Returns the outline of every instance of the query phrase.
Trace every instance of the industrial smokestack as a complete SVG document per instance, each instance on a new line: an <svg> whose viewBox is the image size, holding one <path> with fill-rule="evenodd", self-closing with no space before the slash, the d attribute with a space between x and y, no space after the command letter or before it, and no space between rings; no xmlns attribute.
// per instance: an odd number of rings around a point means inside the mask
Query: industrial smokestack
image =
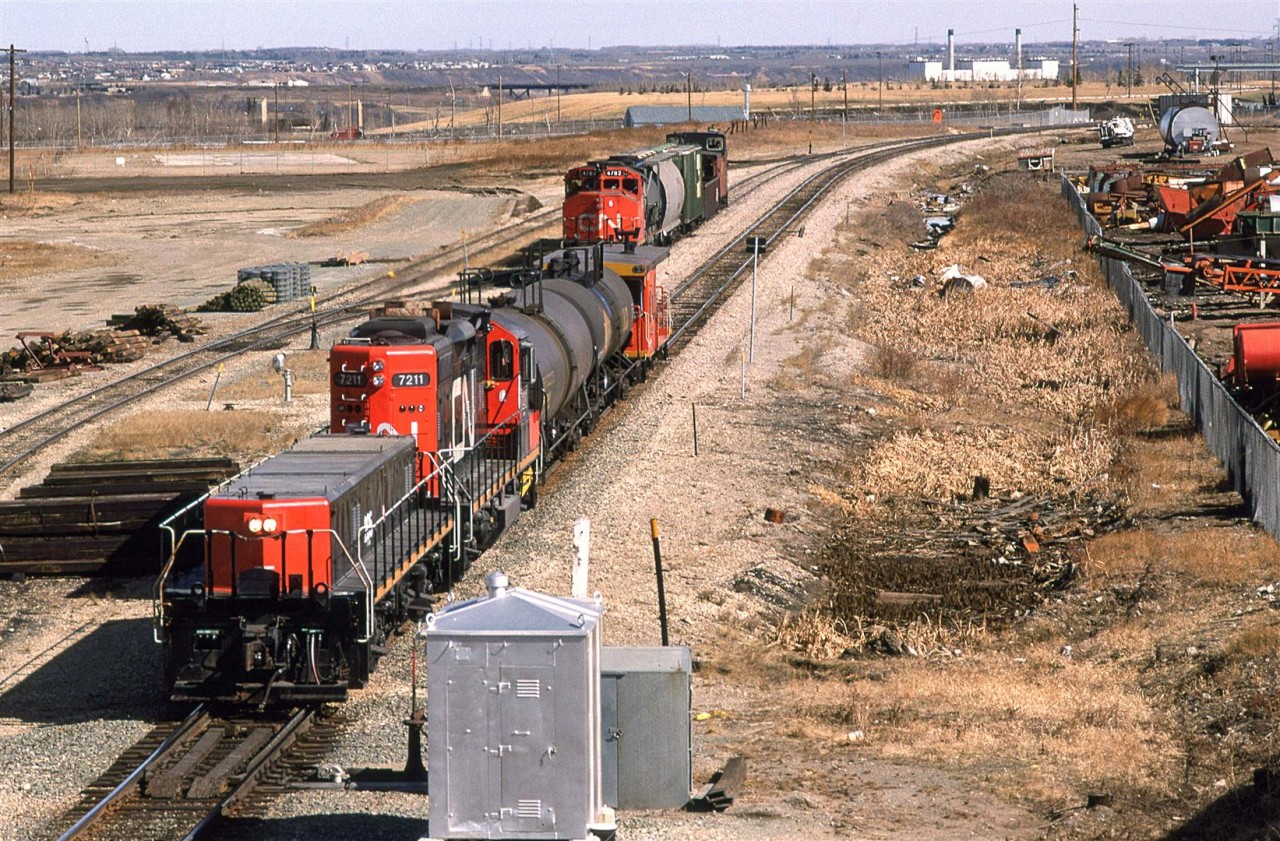
<svg viewBox="0 0 1280 841"><path fill-rule="evenodd" d="M954 79L955 67L955 54L954 29L948 29L947 33L948 55L948 66L952 79Z"/></svg>
<svg viewBox="0 0 1280 841"><path fill-rule="evenodd" d="M1022 61L1022 52L1021 29L1017 28L1015 31L1015 66L1018 72L1018 77L1021 78L1023 66Z"/></svg>
<svg viewBox="0 0 1280 841"><path fill-rule="evenodd" d="M743 88L744 99L743 114L745 120L749 120L751 115L750 101L751 93L751 87L749 83L744 83Z"/></svg>

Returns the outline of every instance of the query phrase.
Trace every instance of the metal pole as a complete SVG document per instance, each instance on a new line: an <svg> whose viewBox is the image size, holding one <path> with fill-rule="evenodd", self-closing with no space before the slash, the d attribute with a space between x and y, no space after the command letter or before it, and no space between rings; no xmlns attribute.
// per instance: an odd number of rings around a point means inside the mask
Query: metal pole
<svg viewBox="0 0 1280 841"><path fill-rule="evenodd" d="M274 129L274 140L277 145L279 142L279 126L280 122L279 115L278 96L279 84L278 82L273 85L274 91L274 103L273 107Z"/></svg>
<svg viewBox="0 0 1280 841"><path fill-rule="evenodd" d="M882 53L878 51L876 52L877 58L879 80L878 95L878 111L883 111L883 82L882 59Z"/></svg>
<svg viewBox="0 0 1280 841"><path fill-rule="evenodd" d="M1079 77L1077 57L1078 27L1078 6L1073 3L1073 22L1072 45L1072 77L1071 81L1072 93L1072 111L1078 110L1078 87Z"/></svg>
<svg viewBox="0 0 1280 841"><path fill-rule="evenodd" d="M816 113L816 89L817 85L816 80L816 73L811 72L811 99L810 122L814 121Z"/></svg>
<svg viewBox="0 0 1280 841"><path fill-rule="evenodd" d="M497 121L497 132L498 140L501 141L503 136L502 114L503 94L503 77L499 73L498 82L498 98Z"/></svg>
<svg viewBox="0 0 1280 841"><path fill-rule="evenodd" d="M561 67L557 66L556 86L557 106L557 123L561 122L561 99L560 76Z"/></svg>
<svg viewBox="0 0 1280 841"><path fill-rule="evenodd" d="M651 519L651 531L657 583L659 616L661 632L661 643L664 647L669 645L667 614L661 555L661 542L658 519Z"/></svg>
<svg viewBox="0 0 1280 841"><path fill-rule="evenodd" d="M753 259L749 332L748 362L753 362L754 354L754 343L756 312L756 297L759 243L759 238L755 237L753 241Z"/></svg>
<svg viewBox="0 0 1280 841"><path fill-rule="evenodd" d="M15 190L15 143L14 139L16 99L15 86L16 73L15 46L11 44L9 50L9 68L10 72L9 87L9 176L8 191L11 195Z"/></svg>
<svg viewBox="0 0 1280 841"><path fill-rule="evenodd" d="M843 117L845 122L847 122L848 112L847 72L847 70L842 70L843 109Z"/></svg>
<svg viewBox="0 0 1280 841"><path fill-rule="evenodd" d="M688 122L693 123L691 99L691 73L686 73L686 86L688 115Z"/></svg>
<svg viewBox="0 0 1280 841"><path fill-rule="evenodd" d="M1133 68L1133 52L1134 42L1127 42L1128 52L1127 83L1127 98L1132 99Z"/></svg>

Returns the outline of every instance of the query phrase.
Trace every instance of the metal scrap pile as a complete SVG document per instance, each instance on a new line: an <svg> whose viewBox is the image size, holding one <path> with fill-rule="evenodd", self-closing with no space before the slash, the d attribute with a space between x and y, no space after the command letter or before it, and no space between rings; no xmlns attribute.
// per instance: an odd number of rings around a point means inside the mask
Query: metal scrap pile
<svg viewBox="0 0 1280 841"><path fill-rule="evenodd" d="M936 248L940 239L955 228L955 216L961 208L960 202L949 194L927 191L916 197L917 204L924 213L925 238L911 243L911 247L920 250L930 250ZM959 187L958 192L963 195L972 194L972 187L966 183Z"/></svg>
<svg viewBox="0 0 1280 841"><path fill-rule="evenodd" d="M1077 188L1084 194L1089 209L1104 227L1119 227L1176 234L1186 241L1230 240L1265 257L1269 238L1272 252L1280 245L1270 234L1280 233L1280 171L1268 148L1235 158L1219 168L1209 169L1201 163L1165 162L1150 166L1132 163L1092 166L1084 179L1076 179Z"/></svg>

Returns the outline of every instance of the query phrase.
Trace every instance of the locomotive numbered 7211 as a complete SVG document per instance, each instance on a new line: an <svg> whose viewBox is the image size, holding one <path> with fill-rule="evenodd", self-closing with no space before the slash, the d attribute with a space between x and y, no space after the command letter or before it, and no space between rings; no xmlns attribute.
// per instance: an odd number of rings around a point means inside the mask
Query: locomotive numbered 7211
<svg viewBox="0 0 1280 841"><path fill-rule="evenodd" d="M473 559L534 502L547 460L576 445L607 405L645 373L671 332L664 291L656 279L666 249L632 245L568 249L546 257L541 271L468 272L463 275L464 301L434 303L429 310L387 305L355 329L330 352L330 432L312 437L242 473L166 524L172 544L155 590L154 634L165 650L172 698L266 704L340 700L367 681L389 632L430 608L428 597L460 581Z"/></svg>

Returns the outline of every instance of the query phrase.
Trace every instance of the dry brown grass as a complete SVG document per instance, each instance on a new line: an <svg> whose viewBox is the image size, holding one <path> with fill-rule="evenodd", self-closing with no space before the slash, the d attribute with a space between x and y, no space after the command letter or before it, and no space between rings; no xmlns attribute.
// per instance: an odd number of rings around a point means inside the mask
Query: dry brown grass
<svg viewBox="0 0 1280 841"><path fill-rule="evenodd" d="M0 289L10 280L37 274L74 270L97 265L106 267L115 260L109 254L74 245L11 240L0 243Z"/></svg>
<svg viewBox="0 0 1280 841"><path fill-rule="evenodd" d="M273 370L269 356L263 356L259 364L255 365L253 370L234 382L219 387L217 394L219 400L237 402L282 400L284 390L282 377ZM294 373L294 395L301 395L325 392L328 387L328 352L324 350L290 352L286 358L286 367Z"/></svg>
<svg viewBox="0 0 1280 841"><path fill-rule="evenodd" d="M277 414L261 411L232 411L163 410L129 418L103 432L77 457L81 460L96 461L219 455L244 461L253 460L284 448L303 436L306 430L301 427L282 427Z"/></svg>
<svg viewBox="0 0 1280 841"><path fill-rule="evenodd" d="M1029 102L1071 100L1071 89L1061 85L990 85L982 83L956 84L943 89L922 81L887 84L883 92L885 105L911 104L945 105L949 103L1012 103L1020 99ZM690 99L684 90L639 93L633 85L631 94L614 90L564 94L558 100L560 117L565 120L620 119L628 107L635 105L685 106ZM819 109L837 109L843 106L846 94L835 84L831 90L817 90L811 95L807 86L781 87L752 85L752 110L758 114L772 113L781 118L792 116L803 118L812 104ZM512 102L508 92L502 106L504 122L555 123L557 111L557 97L541 97ZM717 90L693 91L691 99L693 105L742 105L742 95L737 80L730 79ZM477 125L496 120L498 93L495 87L488 101L456 115L456 125ZM883 95L877 82L849 82L847 96L851 107L875 105ZM402 132L415 127L447 126L450 115L446 108L439 117L414 123L399 120L397 130ZM1110 89L1101 84L1081 85L1080 97L1098 97L1109 95ZM1164 91L1149 87L1141 95L1155 95ZM388 127L370 133L391 133Z"/></svg>
<svg viewBox="0 0 1280 841"><path fill-rule="evenodd" d="M1133 674L1109 658L1083 660L1062 654L1062 639L1055 638L1005 651L980 650L949 659L906 657L867 662L814 661L808 674L792 671L781 681L773 657L727 658L717 669L732 680L765 687L780 707L759 713L776 721L775 734L829 751L855 751L864 756L914 763L923 762L977 774L983 785L1018 794L1047 808L1076 802L1082 791L1123 791L1126 797L1167 797L1184 757ZM811 648L800 653L821 655L846 644L849 636L841 628L815 627L812 619L798 619L781 634L806 636Z"/></svg>
<svg viewBox="0 0 1280 841"><path fill-rule="evenodd" d="M1118 396L1113 400L1098 407L1094 414L1097 422L1109 426L1119 433L1129 435L1141 432L1148 432L1166 426L1172 417L1172 410L1178 403L1175 377L1167 375L1153 381L1135 384L1129 393Z"/></svg>
<svg viewBox="0 0 1280 841"><path fill-rule="evenodd" d="M1246 661L1258 658L1273 657L1280 653L1280 628L1269 616L1259 619L1255 618L1247 625L1234 633L1225 643L1224 652L1229 658L1239 661Z"/></svg>
<svg viewBox="0 0 1280 841"><path fill-rule="evenodd" d="M376 222L400 212L406 207L422 199L413 196L397 194L381 197L344 211L326 219L297 228L289 232L288 237L320 237L341 234Z"/></svg>
<svg viewBox="0 0 1280 841"><path fill-rule="evenodd" d="M0 201L0 212L7 216L42 216L71 207L81 201L81 197L63 193L35 192L21 192L5 195Z"/></svg>
<svg viewBox="0 0 1280 841"><path fill-rule="evenodd" d="M886 343L874 347L868 357L870 368L875 375L882 378L899 382L907 382L912 379L919 361L912 349L904 344Z"/></svg>
<svg viewBox="0 0 1280 841"><path fill-rule="evenodd" d="M1188 529L1159 531L1153 528L1135 528L1100 536L1086 546L1082 555L1082 567L1087 579L1099 587L1105 587L1109 579L1140 576L1149 569L1179 574L1194 584L1215 585L1256 585L1280 577L1280 548L1272 538L1259 530L1230 529L1207 525L1199 525Z"/></svg>

